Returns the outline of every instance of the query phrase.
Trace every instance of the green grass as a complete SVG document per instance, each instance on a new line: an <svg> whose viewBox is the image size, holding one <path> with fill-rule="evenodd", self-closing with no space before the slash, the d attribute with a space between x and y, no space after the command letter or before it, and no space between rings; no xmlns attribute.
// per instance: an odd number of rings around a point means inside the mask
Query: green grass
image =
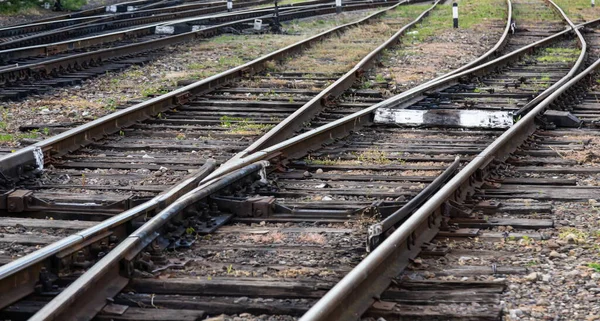
<svg viewBox="0 0 600 321"><path fill-rule="evenodd" d="M475 30L484 22L495 19L504 20L507 14L505 0L462 0L459 6L459 28ZM444 30L449 30L453 28L452 9L452 5L438 5L435 9L430 12L429 16L408 31L408 35L402 43L417 43L422 42ZM400 6L393 12L386 15L386 17L415 18L422 12L432 6L429 4L420 4L418 5Z"/></svg>
<svg viewBox="0 0 600 321"><path fill-rule="evenodd" d="M148 87L150 88L143 88L141 91L142 96L145 97L156 96L165 94L169 92L169 90L162 88Z"/></svg>
<svg viewBox="0 0 600 321"><path fill-rule="evenodd" d="M572 48L545 48L540 56L537 56L536 59L539 62L555 63L558 62L567 62L567 63L576 61L580 53L580 49Z"/></svg>
<svg viewBox="0 0 600 321"><path fill-rule="evenodd" d="M69 10L77 10L82 9L80 8L86 4L87 4L87 0L62 0L61 3L64 9Z"/></svg>
<svg viewBox="0 0 600 321"><path fill-rule="evenodd" d="M200 63L193 63L188 65L188 68L192 70L200 70L205 69L208 67L204 64Z"/></svg>
<svg viewBox="0 0 600 321"><path fill-rule="evenodd" d="M235 67L240 65L244 63L244 60L238 57L220 57L218 61L219 63L219 65L229 67Z"/></svg>
<svg viewBox="0 0 600 321"><path fill-rule="evenodd" d="M593 269L597 272L600 272L600 263L589 263L588 266L589 267Z"/></svg>
<svg viewBox="0 0 600 321"><path fill-rule="evenodd" d="M563 9L568 16L575 22L584 20L589 21L598 17L600 10L599 3L593 9L591 6L591 1L587 0L555 0L554 2Z"/></svg>
<svg viewBox="0 0 600 321"><path fill-rule="evenodd" d="M0 134L0 142L13 142L14 140L14 136L9 134Z"/></svg>
<svg viewBox="0 0 600 321"><path fill-rule="evenodd" d="M329 156L325 157L324 159L320 159L314 158L310 155L308 155L306 159L305 157L305 161L307 165L335 165L339 162L338 161L330 159Z"/></svg>
<svg viewBox="0 0 600 321"><path fill-rule="evenodd" d="M271 124L251 123L249 118L237 117L225 116L220 117L221 123L221 127L228 128L230 134L258 134L266 132L275 126Z"/></svg>
<svg viewBox="0 0 600 321"><path fill-rule="evenodd" d="M559 21L560 17L551 9L548 7L542 10L537 10L532 6L525 5L516 3L517 4L513 3L513 16L515 20L522 21Z"/></svg>
<svg viewBox="0 0 600 321"><path fill-rule="evenodd" d="M22 139L35 139L39 138L39 134L38 130L35 130L27 133L17 134L16 135L10 134L0 134L0 143L11 143L16 142Z"/></svg>

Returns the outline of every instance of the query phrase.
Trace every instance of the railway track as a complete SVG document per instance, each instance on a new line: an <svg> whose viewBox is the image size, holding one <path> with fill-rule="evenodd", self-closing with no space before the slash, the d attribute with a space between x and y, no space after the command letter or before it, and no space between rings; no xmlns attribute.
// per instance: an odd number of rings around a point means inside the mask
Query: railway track
<svg viewBox="0 0 600 321"><path fill-rule="evenodd" d="M131 20L127 22L130 26L135 24L169 20L174 17L166 14L173 13L181 14L180 18L192 15L196 15L227 11L226 2L188 1L176 3L172 2L164 2L160 5L151 6L149 1L143 2L138 0L137 3L123 3L90 10L61 16L53 17L53 19L35 21L28 23L0 28L0 43L7 42L38 34L45 34L47 39L56 39L58 33L54 33L51 31L59 31L72 33L64 36L75 36L72 32L81 27L89 28L92 24L105 23L104 28L116 28L109 23L121 20ZM38 44L43 39L38 38L15 43L11 48L15 48L24 45ZM132 18L147 18L154 15L158 17L138 21ZM241 9L253 3L240 2ZM199 11L192 11L196 9L204 9ZM98 30L104 30L98 27L94 27Z"/></svg>
<svg viewBox="0 0 600 321"><path fill-rule="evenodd" d="M50 25L50 31L31 33L26 33L27 27L15 27L16 30L8 30L3 33L0 29L0 35L7 35L18 34L11 37L2 38L0 44L0 49L5 50L28 47L35 45L47 45L51 43L73 39L97 35L101 35L138 26L149 26L149 28L171 21L180 21L186 18L202 17L203 15L227 12L226 2L215 2L211 3L203 2L193 4L186 4L165 8L152 9L137 11L131 13L112 15L89 22L61 28ZM249 2L241 2L235 7L237 9L260 5L269 3L265 1ZM233 19L222 19L229 22ZM233 21L237 18L234 16Z"/></svg>
<svg viewBox="0 0 600 321"><path fill-rule="evenodd" d="M525 133L539 111L556 98L554 90L566 83L579 68L583 54L577 51L577 37L567 31L528 46L525 39L539 39L538 31L520 30L506 42L506 56L459 74L431 82L386 101L371 92L352 92L355 100L377 105L361 112L344 105L350 97L343 90L335 93L338 105L311 105L310 99L295 113L310 119L317 117L311 124L297 123L285 129L284 133L301 130L298 137L280 143L282 124L241 153L242 148L232 148L220 163L239 153L213 174L203 171L196 174L195 182L209 179L236 168L243 168L216 183L220 187L205 185L168 207L120 244L107 242L93 254L104 258L33 317L46 319L74 312L71 307L96 284L97 296L84 296L93 304L104 303L106 289L98 286L109 279L117 288L128 284L130 290L116 296L99 318L145 319L160 307L162 318L176 317L191 319L224 313L250 319L255 315L266 314L292 319L304 313L328 290L333 287L302 319L323 320L357 318L368 309L366 316L413 320L417 318L498 319L501 312L499 293L505 288L501 282L434 280L438 270L427 271L428 258L411 261L414 272L386 287L423 248L422 256L453 256L443 244L428 243L436 234L442 213L431 206L442 206L450 221L445 220L438 237L474 237L479 231L463 229L477 223L480 228L513 225L514 221L476 217L477 212L467 208L473 201L459 203L466 194L479 201L482 196L466 188L456 191L457 181L479 184L486 175L467 179L487 158L481 157L511 133ZM522 114L522 118L505 132L498 129L453 129L434 123L417 123L422 126L443 126L434 130L399 128L370 123L368 116L376 107L385 115L403 110L443 111L450 114L465 110L504 111ZM298 75L277 71L220 90L230 95L257 83L273 87L274 76L284 80ZM269 159L279 165L269 175L234 187L227 187L232 181L264 171L260 159ZM406 204L431 182L440 190L423 205L406 210ZM28 315L40 308L45 300L41 299L6 309L4 313ZM244 129L250 124L270 124L264 120L218 118L222 125ZM453 310L432 307L432 300L438 304L478 302L475 308ZM74 256L71 268L87 269L91 264L84 251ZM453 175L461 161L461 171L444 186L436 180L441 172ZM367 227L371 227L369 248L373 253L351 270L363 258ZM325 80L333 80L333 75L309 75L308 87ZM131 280L118 277L118 262L127 262ZM168 224L162 236L155 235L166 221L186 208L182 218ZM519 270L493 265L491 275L508 274ZM379 216L393 222L377 234ZM465 269L453 273L487 274L483 268ZM478 203L478 210L498 207L496 201ZM36 156L36 146L14 158ZM191 121L192 113L171 119L184 123ZM51 285L40 292L41 297L54 295ZM381 253L399 251L392 262ZM155 124L169 128L171 113L164 124L159 117ZM215 219L209 224L195 219L196 215ZM287 98L298 91L283 90L279 95ZM187 208L191 203L208 199L208 203ZM20 171L15 164L7 173L12 176ZM240 224L218 227L228 219ZM346 295L352 292L364 294L364 299ZM184 252L165 252L164 247L174 248ZM202 103L216 99L215 95L208 95ZM361 269L376 272L371 274L356 272ZM331 139L337 136L348 136L336 142ZM436 216L427 221L422 213ZM123 148L131 147L133 142L126 141ZM443 294L432 293L431 288L439 289ZM517 1L514 6L531 4ZM417 235L415 228L426 231ZM216 141L220 146L230 142ZM374 297L381 298L373 306ZM156 280L146 277L160 275ZM465 292L470 295L456 299ZM152 241L152 247L142 251Z"/></svg>
<svg viewBox="0 0 600 321"><path fill-rule="evenodd" d="M154 32L156 26L145 27L132 32L126 31L111 34L106 37L93 37L78 41L63 43L48 47L40 46L33 48L20 49L7 54L14 57L0 72L0 84L4 84L0 92L0 99L5 100L20 99L34 93L39 94L58 86L76 85L86 79L111 71L122 70L133 65L145 64L167 46L214 36L232 28L249 29L255 18L260 17L266 23L272 21L272 9L264 9L214 17L204 20L200 19L200 24L209 22L215 24L204 29L172 35L158 35ZM309 6L303 9L283 10L279 17L280 21L335 13L335 7L328 5ZM347 11L368 9L389 5L384 2L350 4L345 7ZM94 49L92 45L101 47Z"/></svg>
<svg viewBox="0 0 600 321"><path fill-rule="evenodd" d="M220 90L213 89L223 83L239 77L249 78L237 70L260 70L266 62L281 59L335 32L340 32L370 21L383 14L385 9L357 23L348 24L318 35L238 68L185 88L184 93L198 90L197 95L175 93L176 101L182 104L176 110L168 113L158 113L157 117L127 129L119 131L100 144L93 143L84 149L64 156L60 161L53 162L54 172L46 171L43 178L19 179L18 186L38 190L40 197L27 192L24 198L33 201L26 201L28 208L15 208L12 202L6 203L7 209L27 212L29 217L39 218L43 215L52 215L54 222L83 217L81 210L87 208L85 216L91 221L105 219L126 210L125 216L134 214L123 222L140 215L166 201L172 201L173 197L152 203L142 203L165 189L164 184L174 184L189 176L174 194L178 195L206 176L211 163L207 158L212 157L224 161L228 156L243 149L264 127L276 122L275 117L284 117L292 112L291 108L299 104L289 102L294 98L300 103L318 92L315 86L323 86L323 79L313 79L311 90L300 92L289 92L277 99L288 102L288 111L267 116L257 114L250 120L241 120L235 117L236 107L241 112L250 105L267 108L273 105L272 101L260 102L260 82L252 88L246 88L246 92L256 94L257 101L246 95L246 101L239 102L231 99ZM95 235L103 240L99 242L100 252L75 251L77 262L67 258L66 264L75 267L71 272L90 266L91 261L100 258L126 236L126 231L132 224L124 224L109 235ZM65 221L66 225L40 226L45 220L21 220L9 228L26 226L27 233L51 232L54 237L64 235L56 227L63 226L70 230L99 227L94 223ZM151 104L164 105L173 99L152 100L137 107L157 108ZM24 287L4 292L3 303L12 300ZM213 117L215 107L230 108L229 118L220 115ZM207 232L213 230L230 217L224 215L218 223L206 223ZM123 191L132 189L119 187L125 182L134 188L133 195L123 197ZM88 162L98 160L99 155L105 165L93 166ZM136 165L130 164L133 157L142 160ZM191 156L186 159L181 157L182 149ZM162 137L159 146L150 140ZM16 173L26 168L17 164ZM196 170L206 162L210 163L202 170ZM2 167L8 170L8 164L12 161L6 161ZM123 110L116 114L131 113L131 110ZM188 131L184 133L179 131L183 125ZM34 202L45 208L35 209ZM136 179L139 183L129 184L131 179ZM311 77L304 77L303 82L311 81ZM55 241L51 235L46 241ZM170 138L172 143L163 144ZM10 238L18 235L4 235ZM376 41L370 46L378 46ZM26 291L34 291L28 287Z"/></svg>
<svg viewBox="0 0 600 321"><path fill-rule="evenodd" d="M347 319L349 315L358 316L363 312L345 312L362 304L351 293L367 293L362 299L375 304L362 316L370 321L382 317L388 320L405 320L441 318L448 320L501 320L502 302L510 302L507 317L511 319L529 318L534 319L561 317L572 319L595 313L564 303L571 294L583 297L596 283L588 281L585 288L575 289L567 279L569 269L557 273L548 267L556 257L571 255L557 252L558 244L585 242L575 226L581 226L574 217L590 215L589 205L594 199L589 175L597 174L593 164L595 130L577 128L580 124L561 120L545 109L577 112L579 104L588 105L594 92L588 94L585 88L593 85L591 76L598 65L596 52L590 61L592 65L534 107L531 111L474 158L435 195L419 208L412 208L414 214L399 226L382 246L388 245L385 249L374 251L300 320L320 320ZM565 209L574 210L559 224L564 226L553 231L556 217L560 217ZM576 154L579 149L589 157L565 159L565 151ZM566 286L571 290L555 295L548 288ZM442 219L440 231L435 231L433 216ZM586 40L591 43L597 42L595 32L589 31ZM380 254L395 251L395 259ZM584 279L586 275L576 269L574 274ZM409 266L406 271L398 273L402 269L394 264ZM581 122L584 127L592 127L590 120ZM375 291L378 282L389 284ZM544 113L547 121L534 121ZM540 295L531 302L532 293ZM571 245L571 251L582 251ZM390 271L386 280L385 271ZM534 291L525 290L534 286Z"/></svg>

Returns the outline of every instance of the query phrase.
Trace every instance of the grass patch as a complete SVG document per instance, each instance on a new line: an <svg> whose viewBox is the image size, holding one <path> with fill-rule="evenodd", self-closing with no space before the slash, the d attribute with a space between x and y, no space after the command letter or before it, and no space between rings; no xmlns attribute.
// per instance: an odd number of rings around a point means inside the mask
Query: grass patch
<svg viewBox="0 0 600 321"><path fill-rule="evenodd" d="M586 239L590 236L587 232L574 228L563 228L565 229L561 229L559 235L559 239L566 240L572 239L575 243L585 243Z"/></svg>
<svg viewBox="0 0 600 321"><path fill-rule="evenodd" d="M387 165L391 163L392 162L388 157L388 153L384 151L374 150L367 150L369 151L362 152L356 155L357 159L359 162L368 163L373 163L381 165Z"/></svg>
<svg viewBox="0 0 600 321"><path fill-rule="evenodd" d="M314 158L310 155L308 155L305 159L305 163L308 165L335 165L339 163L339 160L335 160L330 158L328 156L322 159Z"/></svg>
<svg viewBox="0 0 600 321"><path fill-rule="evenodd" d="M208 67L204 64L200 63L193 63L188 65L188 68L192 70L200 70L205 69Z"/></svg>
<svg viewBox="0 0 600 321"><path fill-rule="evenodd" d="M513 16L515 20L522 21L533 21L531 22L540 21L556 21L561 19L551 8L547 7L542 10L536 10L537 7L525 4L513 3Z"/></svg>
<svg viewBox="0 0 600 321"><path fill-rule="evenodd" d="M351 28L342 34L329 37L324 41L317 44L305 52L279 66L279 71L300 71L310 73L333 73L346 72L353 67L367 54L391 36L396 30L389 25L381 22L371 24L363 25Z"/></svg>
<svg viewBox="0 0 600 321"><path fill-rule="evenodd" d="M553 63L558 63L562 62L571 63L576 61L580 53L580 49L570 48L545 48L541 54L535 58L538 62Z"/></svg>
<svg viewBox="0 0 600 321"><path fill-rule="evenodd" d="M600 272L600 263L589 263L588 266L589 267L593 269L594 271L599 272Z"/></svg>
<svg viewBox="0 0 600 321"><path fill-rule="evenodd" d="M505 1L499 0L462 0L459 6L459 28L475 30L483 23L487 21L497 19L504 20L507 13L506 8ZM403 39L404 44L422 42L435 35L445 30L453 30L452 5L438 5L427 17L408 32L408 36ZM422 5L400 6L395 10L394 15L401 17L415 17L432 5L424 4Z"/></svg>
<svg viewBox="0 0 600 321"><path fill-rule="evenodd" d="M169 92L169 90L162 88L153 87L149 87L147 88L143 88L141 92L142 96L145 97L156 96L165 94Z"/></svg>
<svg viewBox="0 0 600 321"><path fill-rule="evenodd" d="M220 118L221 122L221 127L229 129L228 133L232 134L249 135L254 135L261 134L273 128L275 126L271 124L253 123L252 124L251 119L247 118L237 117L223 116Z"/></svg>
<svg viewBox="0 0 600 321"><path fill-rule="evenodd" d="M0 134L0 142L13 142L14 140L14 136L10 134Z"/></svg>
<svg viewBox="0 0 600 321"><path fill-rule="evenodd" d="M555 0L554 2L563 9L568 16L575 21L578 20L584 21L582 20L589 21L595 19L600 15L600 7L596 6L593 9L591 6L591 1L587 0Z"/></svg>
<svg viewBox="0 0 600 321"><path fill-rule="evenodd" d="M63 9L68 10L80 10L86 3L87 5L87 0L62 0L61 3L63 7Z"/></svg>
<svg viewBox="0 0 600 321"><path fill-rule="evenodd" d="M27 133L17 134L0 134L0 143L13 143L17 142L22 139L36 139L40 136L38 131L36 130Z"/></svg>

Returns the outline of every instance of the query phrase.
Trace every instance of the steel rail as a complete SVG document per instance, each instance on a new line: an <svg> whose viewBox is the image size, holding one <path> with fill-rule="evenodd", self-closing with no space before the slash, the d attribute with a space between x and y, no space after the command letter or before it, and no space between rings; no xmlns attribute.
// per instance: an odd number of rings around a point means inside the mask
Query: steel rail
<svg viewBox="0 0 600 321"><path fill-rule="evenodd" d="M191 190L216 167L216 161L208 160L195 174L191 175L178 184L168 189L146 202L84 230L80 231L13 261L0 267L0 309L1 309L33 292L41 269L49 264L46 260L59 253L82 246L89 242L98 241L98 237L107 238L106 232L123 237L127 235L124 231L112 232L116 229L125 228L127 223L138 217L155 212L164 208Z"/></svg>
<svg viewBox="0 0 600 321"><path fill-rule="evenodd" d="M450 180L458 170L460 165L460 157L456 155L454 162L419 193L399 209L391 214L381 221L373 224L368 227L367 246L366 245L367 252L371 252L385 239L381 236L389 231L392 227L396 226L402 221L408 217L420 206Z"/></svg>
<svg viewBox="0 0 600 321"><path fill-rule="evenodd" d="M11 179L13 183L28 172L43 169L45 155L60 155L88 144L94 139L98 139L106 135L117 132L122 128L148 118L187 102L190 96L202 94L222 85L244 76L248 76L264 70L267 63L273 60L279 60L305 49L339 31L345 30L351 27L366 23L371 19L378 17L397 5L378 11L357 21L338 26L256 59L252 61L160 96L105 116L84 125L72 129L29 146L7 155L0 157L0 176ZM207 30L214 32L219 28L215 27L180 35L174 37L192 37ZM299 14L335 13L335 8L328 8ZM372 5L355 5L351 9L368 8ZM0 187L11 182L0 182ZM156 47L164 45L161 41ZM376 3L377 7L383 3Z"/></svg>
<svg viewBox="0 0 600 321"><path fill-rule="evenodd" d="M213 7L194 9L185 11L155 14L151 13L137 17L127 18L126 15L112 16L105 18L78 25L65 27L32 35L27 36L17 39L0 43L0 49L4 50L33 45L38 44L44 44L55 41L58 41L81 36L91 33L139 25L161 22L178 19L184 17L190 17L218 12L225 11L226 6L222 5ZM270 0L259 0L254 2L245 2L241 3L236 7L240 8L270 3Z"/></svg>
<svg viewBox="0 0 600 321"><path fill-rule="evenodd" d="M106 13L106 6L103 6L90 9L76 12L68 14L55 16L47 18L41 19L26 23L12 25L5 28L24 27L22 26L34 25L42 23L46 23L53 22L60 20L72 19L76 18L85 17ZM155 2L160 0L141 0L137 1L132 1L118 4L124 6L134 5L140 3L150 3Z"/></svg>
<svg viewBox="0 0 600 321"><path fill-rule="evenodd" d="M502 56L473 68L454 74L448 73L427 82L365 109L309 131L305 132L287 140L255 152L244 157L229 161L226 166L223 165L205 179L205 182L259 160L268 159L283 153L289 157L302 156L306 150L320 146L325 142L344 136L371 122L372 115L378 108L395 106L418 101L426 92L440 90L459 83L460 78L473 76L475 77L484 75L494 71L502 66L515 60L539 47L545 46L572 32L571 26L565 30L518 49ZM592 25L600 24L600 19L577 25L577 29Z"/></svg>
<svg viewBox="0 0 600 321"><path fill-rule="evenodd" d="M31 320L50 320L61 319L68 316L72 316L73 310L69 310L69 307L83 307L84 311L89 306L80 300L90 298L89 290L96 290L96 286L104 284L109 280L112 280L113 287L124 288L126 284L127 280L115 280L120 278L119 273L119 264L124 260L130 262L133 258L149 241L145 242L141 242L142 246L136 244L137 241L136 236L131 236L135 239L129 239L122 243L106 257L96 264L87 272L82 277L78 279L35 315ZM97 299L103 304L105 296L103 291L99 291L103 294ZM387 239L379 248L387 246ZM131 251L133 249L137 250L126 256L127 251ZM210 181L208 186L216 182ZM347 318L342 317L341 320L347 320ZM376 250L373 255L380 250ZM98 311L98 306L94 311ZM148 233L143 236L151 235ZM151 239L156 236L150 236ZM332 320L328 318L324 320ZM154 232L158 229L153 229ZM436 223L435 221L429 223ZM93 303L96 305L100 303ZM115 290L111 290L115 293Z"/></svg>
<svg viewBox="0 0 600 321"><path fill-rule="evenodd" d="M524 106L515 113L516 116L521 116L536 105L545 98L547 97L558 88L566 83L569 79L573 77L576 72L579 71L582 66L584 60L587 53L587 45L580 31L567 16L563 10L551 0L544 0L551 4L551 8L554 8L568 23L570 27L574 30L578 37L581 45L581 53L579 58L577 61L577 70L571 70L568 75L564 77L560 80L547 89L541 94L536 97L531 101Z"/></svg>
<svg viewBox="0 0 600 321"><path fill-rule="evenodd" d="M77 233L0 267L0 309L7 305L33 292L41 268L49 264L48 260L57 254L73 248L81 247L88 243L96 241L108 231L125 225L133 219L163 208L171 203L184 192L188 191L210 173L215 167L214 162L209 162L210 167L202 170L196 175L184 181L163 194L158 196L150 201L124 212L83 231ZM215 76L208 80L197 82L202 86L215 87L210 83L217 79L234 75L238 75L239 71L247 67L258 68L252 65L268 61L284 52L289 51L293 48L306 48L310 43L307 39L246 64ZM327 35L365 22L371 18L375 18L390 8L377 12L355 22L336 27L312 37L313 41L322 40ZM123 123L111 118L110 123ZM161 97L154 99L154 104L161 101ZM176 95L168 98L168 103Z"/></svg>
<svg viewBox="0 0 600 321"><path fill-rule="evenodd" d="M146 26L136 27L131 29L113 32L106 34L91 36L47 44L38 45L20 48L0 50L0 62L27 58L39 56L49 56L73 50L81 49L103 44L154 34L156 26L165 26L165 22L153 24ZM170 25L174 23L182 23L190 21L198 21L198 24L203 20L229 15L247 14L246 10L233 13L178 20L173 21L166 24ZM326 2L326 0L315 0L311 1L302 2L303 5L288 5L280 6L280 10L285 11L292 8L302 8L307 5ZM268 8L259 9L270 13Z"/></svg>
<svg viewBox="0 0 600 321"><path fill-rule="evenodd" d="M25 45L32 46L31 42L37 39L42 39L39 41L54 41L59 36L63 38L78 36L84 34L90 30L103 31L107 28L100 28L105 25L111 29L122 28L124 23L131 24L136 21L139 21L133 25L162 22L185 17L193 17L205 14L221 12L231 15L233 13L227 13L226 2L221 1L217 2L205 2L179 5L174 7L159 8L155 9L138 10L131 12L84 18L71 19L73 23L57 21L52 23L49 27L41 30L44 25L50 23L43 23L39 25L20 26L0 29L0 37L7 37L36 32L40 33L5 42L0 42L0 47L3 50L16 49ZM318 4L325 4L334 5L331 1L325 0L310 0L296 3L283 5L279 6L280 9L293 7L306 6ZM249 1L237 1L234 10L239 13L239 9L266 4L272 3L272 1ZM347 1L346 5L359 3L363 1ZM79 23L75 23L81 20L85 20ZM50 31L44 30L51 29Z"/></svg>
<svg viewBox="0 0 600 321"><path fill-rule="evenodd" d="M354 82L361 77L364 70L374 65L377 59L382 53L386 49L396 44L405 32L419 22L425 17L441 2L439 0L434 2L432 6L423 12L414 20L404 26L385 42L372 51L359 62L349 71L294 112L272 129L243 151L236 155L223 166L228 166L227 164L233 162L265 147L284 140L292 135L303 126L303 123L309 121L323 109L327 105L328 101L332 100L340 95L346 90L351 87Z"/></svg>
<svg viewBox="0 0 600 321"><path fill-rule="evenodd" d="M252 164L228 175L211 184L205 184L194 189L181 197L152 218L128 237L58 295L30 318L29 321L42 320L58 320L62 321L73 320L81 321L90 320L104 307L107 298L115 296L127 285L129 279L119 274L122 260L132 262L136 255L153 241L159 234L160 229L171 219L188 207L242 179L265 169L270 164L264 161ZM128 263L122 264L129 267ZM134 268L130 268L131 273Z"/></svg>
<svg viewBox="0 0 600 321"><path fill-rule="evenodd" d="M57 30L57 28L72 27L80 27L84 25L99 22L107 22L113 20L126 19L141 16L145 16L163 13L167 13L193 9L214 7L217 6L224 7L226 3L225 1L216 1L214 2L203 2L188 4L184 4L172 7L141 10L137 10L130 12L111 14L98 15L90 17L81 17L69 19L27 24L0 28L0 37L10 37L35 32L42 32L48 30Z"/></svg>
<svg viewBox="0 0 600 321"><path fill-rule="evenodd" d="M251 18L229 22L196 31L192 31L172 36L140 43L133 44L72 55L67 57L57 58L35 64L13 67L0 70L0 85L9 82L23 81L32 77L40 77L48 74L57 73L70 68L79 68L84 66L97 64L114 57L138 53L144 51L156 50L161 49L168 45L189 41L199 38L205 38L221 33L224 27L229 27L246 26L247 23L253 22L257 15L252 13L247 13ZM279 18L281 21L333 13L337 10L332 6L327 6L322 8L311 9L282 13ZM392 4L378 0L377 2L367 2L362 4L349 5L343 8L348 11L359 10L377 7L388 6ZM274 18L267 16L262 19L268 21Z"/></svg>
<svg viewBox="0 0 600 321"><path fill-rule="evenodd" d="M79 18L94 19L98 18L101 15L115 15L113 14L107 14L109 6L101 6L94 8L80 11L76 11L71 13L45 18L23 23L11 25L1 28L0 30L6 30L31 27L33 28L29 32L33 32L37 31L40 24L59 22L59 21L75 19ZM133 1L118 3L111 6L124 7L132 7L136 8L136 5L153 4L162 0L139 0L137 1ZM194 2L197 0L184 0L183 3ZM138 9L134 9L134 11L138 11Z"/></svg>
<svg viewBox="0 0 600 321"><path fill-rule="evenodd" d="M503 161L535 131L535 119L540 115L554 102L583 79L600 67L600 60L596 60L593 64L567 82L548 96L537 105L516 124L506 131L470 162L437 193L420 208L401 226L374 252L352 270L341 282L299 320L336 320L331 318L323 318L324 314L331 309L325 305L329 302L338 305L344 304L347 299L341 297L351 297L350 291L355 293L364 291L367 282L384 290L389 281L401 270L393 261L400 257L415 257L411 255L406 255L405 250L419 245L409 245L415 242L415 232L423 230L423 225L431 226L441 221L444 204L449 200L459 200L465 190L483 181L487 167L494 161ZM373 273L378 273L381 279L385 278L385 281L373 281ZM393 271L385 272L383 265L396 267ZM370 295L375 296L383 290L368 291ZM429 232L428 237L436 234ZM430 231L436 230L430 227Z"/></svg>
<svg viewBox="0 0 600 321"><path fill-rule="evenodd" d="M9 37L35 32L39 32L54 28L58 28L67 26L71 26L96 20L100 18L106 17L109 15L100 15L102 16L88 17L83 17L73 18L65 20L60 20L48 22L33 23L15 26L4 27L0 28L0 37L4 38Z"/></svg>
<svg viewBox="0 0 600 321"><path fill-rule="evenodd" d="M328 101L332 100L340 95L353 84L355 80L359 79L364 71L374 64L374 63L385 49L397 43L400 36L407 30L423 19L437 5L437 1L432 7L400 30L385 43L381 45L364 58L351 70L284 120L243 151L234 156L233 158L222 166L226 167L249 155L266 147L271 146L288 138L301 128L303 122L308 121L321 112ZM512 4L510 0L506 0L507 8L507 22L502 35L497 43L488 51L478 58L464 66L456 70L445 75L446 77L460 72L478 64L487 59L497 51L504 47L507 41L511 23L512 11Z"/></svg>
<svg viewBox="0 0 600 321"><path fill-rule="evenodd" d="M572 84L575 79L571 75L578 70L585 58L586 41L580 36L582 53L569 73L569 79L551 93L543 92L545 98L529 113L515 125L511 127L467 165L434 195L417 210L380 245L353 269L307 312L301 317L300 321L318 321L347 320L359 318L372 304L375 300L389 285L393 279L409 264L409 260L417 256L422 245L434 238L439 229L447 200L455 201L463 198L469 184L473 184L477 181L482 182L485 175L481 172L493 160L501 160L516 148L515 143L522 143L534 130L535 117L560 95L570 87L564 84ZM564 18L579 36L581 35L564 13ZM548 1L562 12L551 0Z"/></svg>

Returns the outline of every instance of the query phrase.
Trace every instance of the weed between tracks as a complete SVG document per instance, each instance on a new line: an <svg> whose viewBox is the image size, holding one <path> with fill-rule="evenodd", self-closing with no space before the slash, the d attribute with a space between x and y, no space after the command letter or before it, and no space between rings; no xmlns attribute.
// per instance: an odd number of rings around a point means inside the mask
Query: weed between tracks
<svg viewBox="0 0 600 321"><path fill-rule="evenodd" d="M392 83L381 92L385 95L398 93L470 61L489 49L496 42L504 27L506 12L505 0L461 0L459 6L459 29L453 29L452 12L452 5L439 5L430 12L430 14L408 31L401 39L400 45L383 52L382 64L386 67L378 71L384 79L391 79ZM388 16L407 17L415 18L422 12L431 7L431 4L417 4L419 5L401 6Z"/></svg>
<svg viewBox="0 0 600 321"><path fill-rule="evenodd" d="M542 55L536 57L537 62L556 63L572 63L576 61L580 53L580 49L576 48L545 48Z"/></svg>
<svg viewBox="0 0 600 321"><path fill-rule="evenodd" d="M551 9L540 2L540 3L535 5L531 4L525 4L517 3L513 4L513 14L516 18L518 22L560 21L561 21L560 17Z"/></svg>
<svg viewBox="0 0 600 321"><path fill-rule="evenodd" d="M459 6L459 23L460 29L465 29L476 30L483 26L480 24L494 20L501 21L506 14L505 5L505 1L495 0L483 0L479 1L469 0L462 0ZM425 41L434 36L453 29L453 22L451 5L439 5L421 22L407 33L411 36L403 38L403 44L416 43L420 43ZM399 7L396 11L398 16L416 16L431 6L430 4L425 4L405 7Z"/></svg>
<svg viewBox="0 0 600 321"><path fill-rule="evenodd" d="M591 1L587 0L555 0L554 2L561 7L570 18L576 23L581 23L585 21L590 21L596 19L600 16L600 8L598 5L592 8L591 5Z"/></svg>
<svg viewBox="0 0 600 321"><path fill-rule="evenodd" d="M289 60L283 64L275 67L275 71L284 72L327 73L341 73L346 72L352 68L367 54L391 36L396 30L386 23L379 22L377 23L359 26L353 28L340 35L332 36L325 41L316 45L301 55Z"/></svg>
<svg viewBox="0 0 600 321"><path fill-rule="evenodd" d="M228 129L228 133L232 134L241 135L258 135L266 132L274 127L276 125L271 124L255 123L249 118L223 116L220 118L221 122L221 127ZM273 119L272 121L276 122L277 120Z"/></svg>
<svg viewBox="0 0 600 321"><path fill-rule="evenodd" d="M370 150L358 153L353 153L348 156L355 159L332 159L328 156L321 158L315 158L310 155L309 154L305 160L306 164L315 165L357 165L361 164L390 165L394 163L402 165L406 162L400 158L392 159L396 157L390 156L386 151L374 150Z"/></svg>
<svg viewBox="0 0 600 321"><path fill-rule="evenodd" d="M224 35L209 39L175 47L164 48L163 56L142 67L134 66L121 73L107 73L103 76L86 81L81 86L57 89L55 92L23 101L2 103L0 109L5 111L0 120L4 125L0 127L0 134L4 136L0 141L0 145L5 146L16 147L21 136L19 126L34 124L63 123L79 123L94 119L114 111L120 106L131 105L136 102L131 100L157 95L180 86L179 81L198 80L219 73L239 64L250 61L269 52L279 49L337 25L354 21L373 12L369 11L351 12L323 17L296 20L284 23L284 28L294 33L290 35ZM240 134L244 129L258 133L269 129L271 125L256 126L248 122L245 126L233 128L229 133Z"/></svg>

